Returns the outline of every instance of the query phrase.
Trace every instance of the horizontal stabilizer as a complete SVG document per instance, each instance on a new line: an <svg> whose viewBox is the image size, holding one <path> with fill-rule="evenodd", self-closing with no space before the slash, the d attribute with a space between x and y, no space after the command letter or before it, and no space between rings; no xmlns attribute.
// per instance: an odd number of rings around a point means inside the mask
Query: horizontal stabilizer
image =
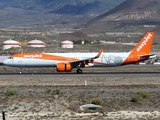
<svg viewBox="0 0 160 120"><path fill-rule="evenodd" d="M152 55L148 55L140 56L140 59L143 60L144 59L155 58L157 56L154 54L150 54Z"/></svg>

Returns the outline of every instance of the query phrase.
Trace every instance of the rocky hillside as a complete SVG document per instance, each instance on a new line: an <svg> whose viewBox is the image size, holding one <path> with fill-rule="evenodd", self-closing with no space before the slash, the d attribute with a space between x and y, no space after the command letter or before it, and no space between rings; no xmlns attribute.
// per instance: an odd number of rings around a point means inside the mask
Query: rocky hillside
<svg viewBox="0 0 160 120"><path fill-rule="evenodd" d="M39 25L48 24L55 24L59 23L63 24L72 23L78 23L86 21L107 11L113 8L125 0L111 0L113 1L107 0L25 0L0 0L0 26L23 25L30 25L41 24Z"/></svg>
<svg viewBox="0 0 160 120"><path fill-rule="evenodd" d="M116 7L109 11L95 18L88 22L88 25L95 25L101 27L99 26L103 26L109 23L110 22L114 23L116 25L122 25L126 24L133 25L141 24L145 25L147 24L151 25L156 24L160 24L160 0L144 0L146 1L138 0L127 0L125 1Z"/></svg>

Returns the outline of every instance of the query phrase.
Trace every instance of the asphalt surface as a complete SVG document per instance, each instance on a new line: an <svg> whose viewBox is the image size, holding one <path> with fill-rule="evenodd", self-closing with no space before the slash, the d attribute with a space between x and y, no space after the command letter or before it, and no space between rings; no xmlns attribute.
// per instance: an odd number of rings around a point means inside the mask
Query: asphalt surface
<svg viewBox="0 0 160 120"><path fill-rule="evenodd" d="M42 76L50 75L48 76L56 76L54 75L59 76L71 76L69 77L76 76L101 76L116 75L127 75L131 74L140 75L155 75L160 74L160 72L93 72L95 73L91 72L86 72L84 73L79 74L75 73L20 73L22 74L18 73L0 73L0 75L5 75L10 76L14 75L12 76L16 75L21 76L25 75L26 77L26 75L28 76L32 75L37 76L41 75Z"/></svg>
<svg viewBox="0 0 160 120"><path fill-rule="evenodd" d="M108 76L110 75L114 77L114 76L121 75L159 75L160 73L160 65L128 65L124 66L116 67L111 67L93 68L83 68L83 73L76 73L76 69L75 69L71 72L61 72L53 71L53 68L23 68L21 75L19 72L19 68L11 67L7 67L3 66L3 68L1 65L0 74L2 76L34 76L53 76L51 77L58 76L66 76L70 77L77 76L77 77L84 76ZM4 68L6 69L4 72Z"/></svg>

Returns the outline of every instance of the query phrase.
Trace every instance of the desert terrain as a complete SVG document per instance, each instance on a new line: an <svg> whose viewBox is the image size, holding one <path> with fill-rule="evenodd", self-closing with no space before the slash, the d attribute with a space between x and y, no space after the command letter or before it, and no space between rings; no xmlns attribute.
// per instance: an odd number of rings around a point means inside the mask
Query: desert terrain
<svg viewBox="0 0 160 120"><path fill-rule="evenodd" d="M67 120L65 119L74 120L89 120L87 119L95 120L99 119L100 120L141 120L160 120L160 110L159 112L160 104L160 79L159 81L160 73L160 66L152 65L132 65L130 66L126 66L110 68L91 68L83 69L84 74L75 74L74 70L70 73L56 73L53 69L49 68L39 69L28 68L23 70L23 74L17 74L19 70L15 68L11 68L5 67L6 71L11 74L3 73L4 68L0 67L1 74L0 81L0 86L1 88L0 93L1 109L5 109L5 114L6 120ZM80 106L85 104L89 104L92 98L100 98L103 102L102 107L94 110L90 109L82 110L81 111ZM131 102L131 97L134 93L140 91L144 91L149 93L150 97L139 102L141 103ZM7 96L5 92L10 89L17 91L17 93L12 95ZM54 92L46 92L46 90L53 90L58 88L60 90L58 94ZM47 70L49 72L43 72Z"/></svg>

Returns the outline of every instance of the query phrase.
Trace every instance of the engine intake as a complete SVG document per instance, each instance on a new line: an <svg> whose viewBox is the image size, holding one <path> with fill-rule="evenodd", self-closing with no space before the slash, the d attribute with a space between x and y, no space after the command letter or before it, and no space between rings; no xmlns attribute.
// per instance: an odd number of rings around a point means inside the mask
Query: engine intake
<svg viewBox="0 0 160 120"><path fill-rule="evenodd" d="M57 71L60 72L70 72L72 69L72 67L70 63L58 63L57 66Z"/></svg>

